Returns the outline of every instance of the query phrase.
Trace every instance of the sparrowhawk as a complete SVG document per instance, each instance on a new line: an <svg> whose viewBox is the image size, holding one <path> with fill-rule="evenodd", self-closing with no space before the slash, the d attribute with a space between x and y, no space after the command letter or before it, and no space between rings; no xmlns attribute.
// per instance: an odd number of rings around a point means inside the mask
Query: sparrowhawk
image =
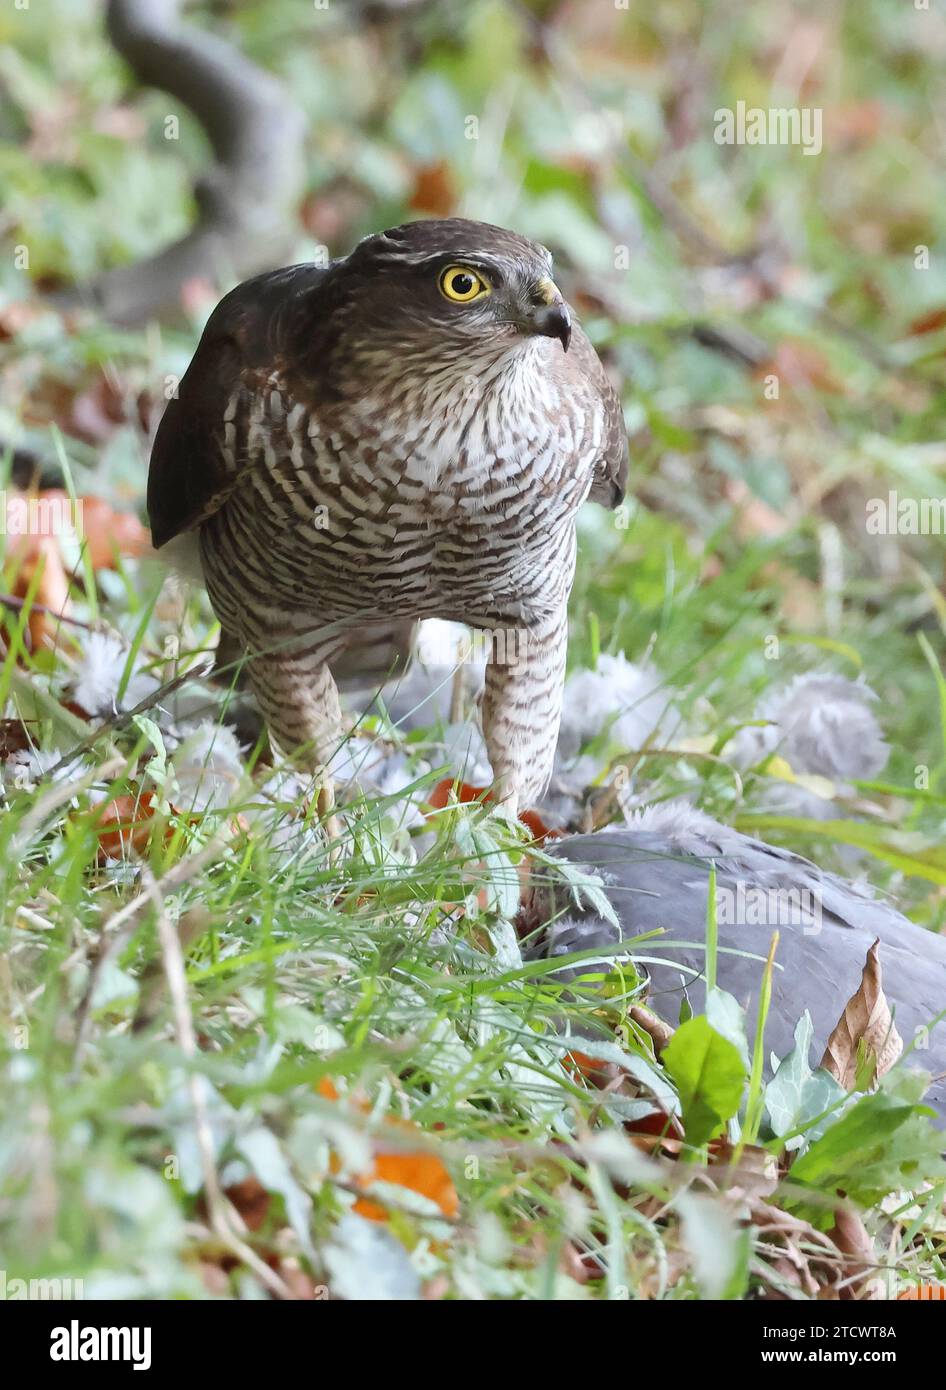
<svg viewBox="0 0 946 1390"><path fill-rule="evenodd" d="M592 346L551 278L551 256L543 247L505 229L465 219L417 221L368 237L347 257L325 267L303 264L257 276L235 288L217 307L157 432L150 466L148 509L156 548L187 532L196 536L204 579L228 647L246 652L250 682L276 744L319 770L331 758L342 733L334 670L349 652L433 615L494 632L480 714L498 794L515 807L540 795L551 776L565 671L568 599L575 567L577 511L588 497L613 508L624 498L628 444L620 402Z"/></svg>

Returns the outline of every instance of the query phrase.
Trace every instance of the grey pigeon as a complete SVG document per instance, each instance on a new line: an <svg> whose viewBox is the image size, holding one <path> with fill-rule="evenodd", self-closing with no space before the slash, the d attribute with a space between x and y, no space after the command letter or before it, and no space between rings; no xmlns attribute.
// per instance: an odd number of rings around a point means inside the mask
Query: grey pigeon
<svg viewBox="0 0 946 1390"><path fill-rule="evenodd" d="M593 909L576 910L573 895L562 880L537 873L532 906L539 922L547 925L534 950L550 957L607 945L660 928L664 935L628 952L662 962L645 964L650 980L649 1005L669 1023L676 1024L684 991L696 1013L704 1004L705 931L710 864L717 869L718 983L746 1008L749 1037L753 1037L763 965L775 927L780 933L764 1053L784 1057L792 1048L795 1025L807 1008L814 1024L811 1064L816 1066L848 999L857 991L869 947L879 937L884 991L906 1048L918 1043L901 1064L928 1071L934 1078L926 1099L946 1125L946 1022L933 1022L946 1007L946 939L912 923L889 904L798 855L730 829L682 802L647 809L630 825L558 841L549 852L599 873L621 925L620 931Z"/></svg>

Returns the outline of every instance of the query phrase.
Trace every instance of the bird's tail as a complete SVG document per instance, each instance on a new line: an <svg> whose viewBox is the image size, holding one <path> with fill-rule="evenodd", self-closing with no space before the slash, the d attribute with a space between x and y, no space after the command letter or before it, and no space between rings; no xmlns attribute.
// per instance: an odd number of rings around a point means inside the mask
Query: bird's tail
<svg viewBox="0 0 946 1390"><path fill-rule="evenodd" d="M403 675L409 665L417 637L418 623L412 620L365 625L353 629L344 650L331 663L332 672L339 689L347 692L381 685L388 680ZM244 686L243 672L236 673L245 653L241 638L222 628L215 656L214 676L218 684Z"/></svg>
<svg viewBox="0 0 946 1390"><path fill-rule="evenodd" d="M408 619L400 621L364 625L354 629L344 651L332 663L332 671L340 691L353 690L383 683L391 678L403 675L409 665L416 641L419 623Z"/></svg>

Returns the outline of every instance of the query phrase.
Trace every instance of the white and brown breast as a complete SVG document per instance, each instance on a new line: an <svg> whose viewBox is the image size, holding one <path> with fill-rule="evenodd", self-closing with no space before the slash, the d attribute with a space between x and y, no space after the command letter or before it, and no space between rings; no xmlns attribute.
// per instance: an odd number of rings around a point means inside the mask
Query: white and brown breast
<svg viewBox="0 0 946 1390"><path fill-rule="evenodd" d="M283 615L311 613L324 623L438 615L476 623L527 623L560 600L573 578L575 513L589 494L613 505L616 484L602 465L623 425L616 399L585 336L577 328L568 361L550 338L525 339L515 350L426 360L415 351L394 359L386 346L365 343L349 371L364 389L326 393L281 352L280 329L285 301L313 291L326 271L298 267L243 285L219 307L157 435L149 484L149 507L156 546L185 530L199 528L202 565L214 605L225 624L238 627L245 612L276 623Z"/></svg>

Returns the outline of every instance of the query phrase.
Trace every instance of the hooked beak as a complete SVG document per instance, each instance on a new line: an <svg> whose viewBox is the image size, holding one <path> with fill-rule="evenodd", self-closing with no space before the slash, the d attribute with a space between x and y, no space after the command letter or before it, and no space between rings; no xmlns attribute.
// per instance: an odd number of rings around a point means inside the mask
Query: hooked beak
<svg viewBox="0 0 946 1390"><path fill-rule="evenodd" d="M533 333L558 339L567 354L569 348L572 328L570 312L560 291L550 279L544 279L536 286L533 296L533 303L527 318L526 328Z"/></svg>

